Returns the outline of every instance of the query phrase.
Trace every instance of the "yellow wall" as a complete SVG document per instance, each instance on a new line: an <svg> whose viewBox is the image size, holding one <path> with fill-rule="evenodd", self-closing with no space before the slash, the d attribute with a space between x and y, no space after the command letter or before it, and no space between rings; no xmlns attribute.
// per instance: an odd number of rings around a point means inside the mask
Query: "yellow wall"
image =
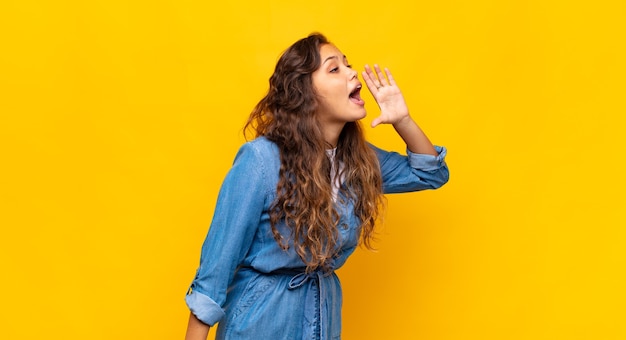
<svg viewBox="0 0 626 340"><path fill-rule="evenodd" d="M182 339L188 313L182 298L194 273L219 185L243 139L240 130L252 106L262 97L279 52L311 31L322 31L343 50L357 69L375 61L391 68L404 91L413 114L434 142L448 146L452 180L440 191L389 197L389 208L376 253L359 251L339 273L344 285L344 339L626 339L626 266L625 123L626 65L625 40L626 4L622 1L551 1L531 0L306 2L278 1L219 2L203 1L76 1L4 0L0 5L0 261L0 339ZM368 130L369 139L382 147L404 149L389 126ZM368 122L378 113L372 98L367 95Z"/></svg>

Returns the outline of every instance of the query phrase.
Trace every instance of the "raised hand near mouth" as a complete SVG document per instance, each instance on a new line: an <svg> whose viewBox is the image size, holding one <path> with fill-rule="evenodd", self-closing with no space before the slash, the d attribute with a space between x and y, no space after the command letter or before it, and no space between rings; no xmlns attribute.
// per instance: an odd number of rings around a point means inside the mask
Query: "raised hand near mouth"
<svg viewBox="0 0 626 340"><path fill-rule="evenodd" d="M409 111L404 98L391 73L387 68L384 69L386 76L377 64L374 64L374 71L369 65L365 65L365 71L362 72L362 76L369 90L378 104L381 111L381 115L372 121L371 126L374 127L380 124L396 124L406 119L410 119Z"/></svg>
<svg viewBox="0 0 626 340"><path fill-rule="evenodd" d="M404 98L391 73L386 67L384 74L379 66L375 64L373 71L369 65L365 65L365 71L362 72L362 76L367 86L380 108L381 114L371 122L371 126L375 127L380 124L392 124L394 128L400 136L406 143L409 150L415 153L438 155L438 153L423 131L411 117Z"/></svg>

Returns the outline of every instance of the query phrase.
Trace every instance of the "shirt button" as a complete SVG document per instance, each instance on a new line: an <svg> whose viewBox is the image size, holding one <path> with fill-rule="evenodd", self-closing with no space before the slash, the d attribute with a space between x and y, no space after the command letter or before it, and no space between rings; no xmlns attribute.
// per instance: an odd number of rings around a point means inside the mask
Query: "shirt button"
<svg viewBox="0 0 626 340"><path fill-rule="evenodd" d="M341 223L341 228L344 230L348 230L349 227L348 224L344 223L342 225Z"/></svg>

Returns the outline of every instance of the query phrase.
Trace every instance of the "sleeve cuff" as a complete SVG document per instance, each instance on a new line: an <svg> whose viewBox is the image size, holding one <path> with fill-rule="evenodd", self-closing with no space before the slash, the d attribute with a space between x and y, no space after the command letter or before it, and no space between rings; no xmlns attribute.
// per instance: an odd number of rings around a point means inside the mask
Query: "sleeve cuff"
<svg viewBox="0 0 626 340"><path fill-rule="evenodd" d="M225 314L221 307L213 300L207 296L192 289L191 291L185 298L186 303L191 312L201 321L210 326L213 326L223 318Z"/></svg>
<svg viewBox="0 0 626 340"><path fill-rule="evenodd" d="M445 165L445 159L447 152L447 148L440 146L435 146L435 149L439 154L436 156L425 154L419 154L413 153L407 149L407 154L409 161L410 166L415 169L426 171L432 171L437 170Z"/></svg>

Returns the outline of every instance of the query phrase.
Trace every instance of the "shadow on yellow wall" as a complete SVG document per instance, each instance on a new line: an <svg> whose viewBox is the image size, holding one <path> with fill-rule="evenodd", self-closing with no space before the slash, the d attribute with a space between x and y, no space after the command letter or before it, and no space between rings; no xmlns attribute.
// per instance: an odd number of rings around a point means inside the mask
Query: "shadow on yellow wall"
<svg viewBox="0 0 626 340"><path fill-rule="evenodd" d="M359 251L339 273L344 285L344 339L626 339L624 320L626 247L624 121L626 8L623 2L516 1L382 2L368 1L298 5L285 1L219 3L163 1L96 1L5 1L0 7L0 155L3 159L0 180L0 257L2 261L0 332L1 339L182 339L188 313L182 297L194 273L219 186L243 138L240 130L253 106L263 95L276 58L289 44L313 31L321 31L339 46L358 70L366 63L379 63L392 69L416 118L434 142L448 146L451 182L439 191L389 197L389 208L376 253ZM369 139L382 148L405 150L391 128L381 127L367 131ZM379 112L369 97L366 124Z"/></svg>

